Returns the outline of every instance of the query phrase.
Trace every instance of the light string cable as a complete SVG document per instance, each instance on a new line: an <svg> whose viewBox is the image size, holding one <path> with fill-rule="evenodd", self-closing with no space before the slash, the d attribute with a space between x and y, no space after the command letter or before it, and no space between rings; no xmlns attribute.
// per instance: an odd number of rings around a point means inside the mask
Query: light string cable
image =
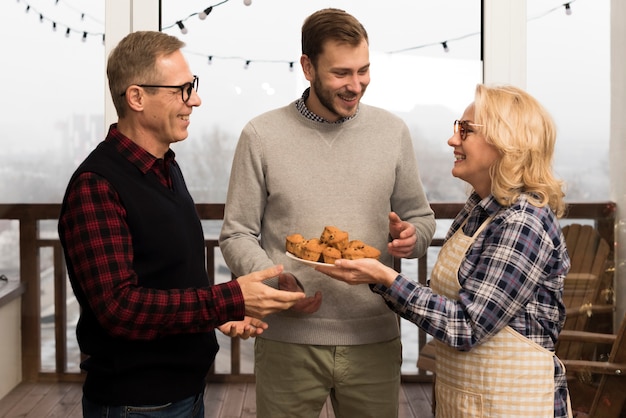
<svg viewBox="0 0 626 418"><path fill-rule="evenodd" d="M51 18L47 16L28 2L17 0L18 3L22 3L26 5L25 13L32 13L39 16L40 23L48 22L52 24L53 31L56 31L64 27L65 36L68 37L73 33L77 33L82 35L82 41L85 42L88 36L96 36L101 38L104 44L105 35L104 32L95 32L79 29L64 23L57 19ZM58 6L60 2L65 7L80 15L80 18L83 23L87 18L102 26L104 26L104 22L93 16L84 12L83 12L64 1L60 0L55 0L55 6Z"/></svg>
<svg viewBox="0 0 626 418"><path fill-rule="evenodd" d="M240 60L244 62L244 69L248 69L252 63L262 62L267 63L274 63L287 64L290 71L294 71L294 60L278 60L252 59L239 56L221 56L186 50L186 52L193 55L206 57L209 65L213 64L215 59L232 60ZM401 53L433 46L441 46L446 53L449 52L449 43L465 39L470 37L479 35L482 32L478 31L442 41L429 43L386 52L389 54ZM541 18L558 10L564 7L566 15L571 15L572 11L571 10L570 4L577 0L572 0L555 7L537 16L528 19L527 22ZM170 25L171 27L175 25Z"/></svg>
<svg viewBox="0 0 626 418"><path fill-rule="evenodd" d="M32 12L39 15L39 20L42 22L46 21L51 22L55 31L61 26L65 28L65 34L68 38L72 32L82 34L82 40L85 42L88 36L97 36L102 37L103 44L105 35L103 32L94 32L75 29L68 25L61 23L56 19L49 18L26 1L22 0L16 2L25 4L27 13ZM191 51L187 51L188 53L199 56L207 57L208 64L212 64L215 59L234 60L240 60L244 62L244 68L249 68L252 63L273 63L286 64L291 72L293 71L296 60L281 60L253 59L237 56L221 56ZM442 41L427 43L410 47L389 51L386 53L391 54L401 53L434 46L441 46L445 52L449 52L449 44L456 41L479 35L482 32L478 31ZM188 33L187 27L183 23L197 15L202 21L212 12L214 8L226 3L230 0L223 0L215 4L211 5L199 12L192 13L186 17L178 20L161 28L162 31L178 26L183 34ZM573 12L570 5L577 0L572 0L550 9L534 17L528 19L528 21L536 20L563 8L568 16ZM67 3L65 0L54 0L57 6L60 2L66 7L79 14L83 22L87 17L104 27L104 23L98 19L83 12ZM246 6L250 5L251 1L243 1Z"/></svg>
<svg viewBox="0 0 626 418"><path fill-rule="evenodd" d="M423 44L396 50L389 51L386 53L390 54L401 53L424 48L434 46L441 45L445 53L449 51L448 43L468 38L474 36L480 35L480 31L459 36L455 38L451 38L444 41L435 42ZM563 8L564 8L567 15L571 15L572 11L570 5L570 4L575 2L577 0L571 0L570 2L564 3L546 11L534 17L528 19L527 22L531 21L536 20Z"/></svg>
<svg viewBox="0 0 626 418"><path fill-rule="evenodd" d="M230 0L224 0L216 4L210 6L202 10L203 11L193 13L182 19L176 20L175 23L170 24L161 28L162 31L173 27L177 25L183 34L188 33L188 30L184 24L187 20L194 16L198 16L202 20L206 19L207 16L211 13L214 8L224 4Z"/></svg>

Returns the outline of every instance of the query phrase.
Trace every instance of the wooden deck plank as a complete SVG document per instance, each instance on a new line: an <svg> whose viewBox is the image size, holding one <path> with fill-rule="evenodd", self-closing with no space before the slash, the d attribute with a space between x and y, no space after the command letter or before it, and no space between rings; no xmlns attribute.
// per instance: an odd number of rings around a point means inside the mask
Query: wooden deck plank
<svg viewBox="0 0 626 418"><path fill-rule="evenodd" d="M4 397L0 402L0 417L7 417L10 410L17 404L21 402L24 397L32 388L35 384L25 383L21 383Z"/></svg>
<svg viewBox="0 0 626 418"><path fill-rule="evenodd" d="M82 385L78 383L21 383L2 399L0 399L0 418L82 418ZM251 383L235 383L225 384L209 383L205 391L205 418L256 418L255 391L255 385ZM403 383L400 396L399 418L433 418L431 411L431 400L432 386L428 383ZM324 406L319 418L335 418L329 398Z"/></svg>
<svg viewBox="0 0 626 418"><path fill-rule="evenodd" d="M220 417L229 417L227 418L242 417L243 404L246 391L246 383L236 383L234 384L229 384L226 394L224 403Z"/></svg>
<svg viewBox="0 0 626 418"><path fill-rule="evenodd" d="M335 418L335 415L333 410L331 401L329 397L324 405L320 414L320 418Z"/></svg>
<svg viewBox="0 0 626 418"><path fill-rule="evenodd" d="M256 391L254 383L247 383L246 386L246 395L244 401L242 413L241 418L256 418Z"/></svg>
<svg viewBox="0 0 626 418"><path fill-rule="evenodd" d="M220 418L221 411L224 404L224 400L226 395L226 392L228 385L223 384L209 383L206 387L204 395L205 411L205 418Z"/></svg>
<svg viewBox="0 0 626 418"><path fill-rule="evenodd" d="M432 412L432 384L408 383L404 383L402 386L402 390L406 398L407 403L406 403L408 410L399 414L400 417L409 417L434 418L434 414Z"/></svg>
<svg viewBox="0 0 626 418"><path fill-rule="evenodd" d="M53 411L73 386L70 384L59 383L61 384L48 384L49 386L48 390L43 397L26 416L26 418L37 418L49 416L51 415Z"/></svg>
<svg viewBox="0 0 626 418"><path fill-rule="evenodd" d="M51 412L51 414L46 418L82 418L82 384L70 384L72 389L68 390L60 401Z"/></svg>
<svg viewBox="0 0 626 418"><path fill-rule="evenodd" d="M39 384L33 385L30 388L16 404L10 409L6 415L7 418L26 417L42 400L50 389L50 385L46 383Z"/></svg>

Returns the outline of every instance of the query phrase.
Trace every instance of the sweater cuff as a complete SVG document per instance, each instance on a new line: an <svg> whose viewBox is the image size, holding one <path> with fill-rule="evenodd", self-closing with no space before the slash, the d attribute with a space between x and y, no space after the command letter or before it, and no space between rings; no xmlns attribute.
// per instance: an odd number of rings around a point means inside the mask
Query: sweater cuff
<svg viewBox="0 0 626 418"><path fill-rule="evenodd" d="M218 324L222 324L229 321L236 321L243 320L245 315L245 301L239 284L235 279L224 283L212 286L214 305L214 317L218 319Z"/></svg>

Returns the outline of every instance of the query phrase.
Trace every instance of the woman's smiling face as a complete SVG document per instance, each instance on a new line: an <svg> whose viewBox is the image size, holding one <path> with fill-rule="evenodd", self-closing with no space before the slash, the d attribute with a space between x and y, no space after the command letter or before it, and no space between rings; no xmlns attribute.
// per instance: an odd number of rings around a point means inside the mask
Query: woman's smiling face
<svg viewBox="0 0 626 418"><path fill-rule="evenodd" d="M455 160L452 175L465 181L471 185L481 198L488 196L491 192L491 179L489 171L491 166L499 159L499 153L495 147L487 142L485 137L481 132L481 126L475 124L474 119L475 108L473 103L467 107L462 116L461 121L466 122L449 138L448 143L453 149ZM463 134L466 139L461 139Z"/></svg>

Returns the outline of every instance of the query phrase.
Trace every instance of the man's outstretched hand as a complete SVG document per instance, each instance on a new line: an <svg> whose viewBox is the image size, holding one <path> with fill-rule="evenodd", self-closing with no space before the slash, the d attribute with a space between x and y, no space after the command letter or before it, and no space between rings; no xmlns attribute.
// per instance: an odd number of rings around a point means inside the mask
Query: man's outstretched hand
<svg viewBox="0 0 626 418"><path fill-rule="evenodd" d="M268 328L268 324L259 319L246 316L243 321L230 321L223 324L218 327L221 332L227 336L232 337L238 337L244 339L253 338L261 334L264 330Z"/></svg>
<svg viewBox="0 0 626 418"><path fill-rule="evenodd" d="M266 285L263 281L273 277L279 276L283 270L283 265L278 265L264 270L251 273L237 278L239 284L244 298L246 316L261 319L270 314L290 308L303 299L307 296L301 291L294 291L278 290Z"/></svg>

